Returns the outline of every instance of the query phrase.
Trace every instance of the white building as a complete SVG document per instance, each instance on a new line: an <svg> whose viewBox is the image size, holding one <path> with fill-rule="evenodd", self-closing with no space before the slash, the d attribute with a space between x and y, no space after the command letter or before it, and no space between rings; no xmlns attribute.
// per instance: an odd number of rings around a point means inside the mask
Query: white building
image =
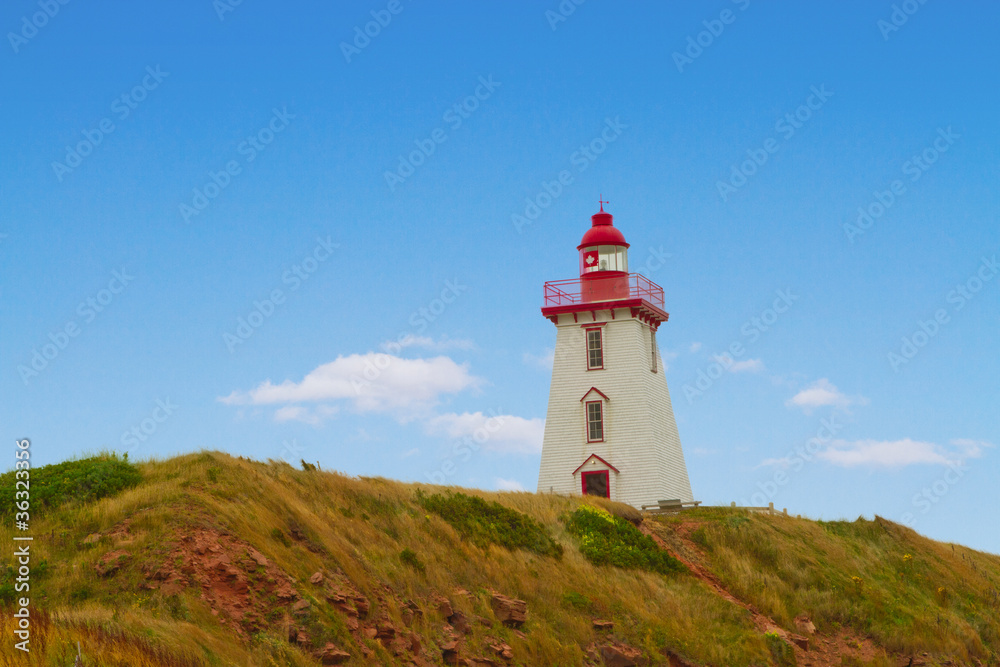
<svg viewBox="0 0 1000 667"><path fill-rule="evenodd" d="M602 204L579 246L580 278L545 283L543 314L556 325L557 333L553 371L537 491L573 495L587 494L603 496L638 507L664 500L693 501L693 497L656 339L657 328L667 320L662 288L641 275L628 273L627 243Z"/></svg>

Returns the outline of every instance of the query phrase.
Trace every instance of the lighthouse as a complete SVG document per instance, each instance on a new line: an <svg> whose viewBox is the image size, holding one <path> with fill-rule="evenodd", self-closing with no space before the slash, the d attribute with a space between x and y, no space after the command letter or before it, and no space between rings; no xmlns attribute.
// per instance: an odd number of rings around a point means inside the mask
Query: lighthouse
<svg viewBox="0 0 1000 667"><path fill-rule="evenodd" d="M612 214L603 211L603 200L578 246L580 278L547 282L544 286L542 314L556 326L556 344L538 484L539 493L600 496L639 507L665 500L693 501L691 489L656 337L659 326L668 320L662 288L638 273L628 273L628 245L622 232L614 226Z"/></svg>

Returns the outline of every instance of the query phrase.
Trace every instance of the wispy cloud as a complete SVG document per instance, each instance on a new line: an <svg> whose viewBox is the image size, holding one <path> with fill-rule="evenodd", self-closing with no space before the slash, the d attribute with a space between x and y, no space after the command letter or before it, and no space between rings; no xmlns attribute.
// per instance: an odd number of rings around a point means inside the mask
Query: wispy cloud
<svg viewBox="0 0 1000 667"><path fill-rule="evenodd" d="M274 414L274 420L277 422L298 421L312 425L317 426L321 424L328 419L336 415L340 411L337 406L322 405L309 407L297 405L289 405L277 409Z"/></svg>
<svg viewBox="0 0 1000 667"><path fill-rule="evenodd" d="M471 339L442 337L437 340L430 337L408 334L396 341L387 341L380 344L380 348L385 352L397 353L402 349L413 347L437 351L444 351L452 349L469 350L475 349L475 344Z"/></svg>
<svg viewBox="0 0 1000 667"><path fill-rule="evenodd" d="M862 396L848 396L842 392L826 378L822 378L802 390L786 401L786 406L800 408L807 414L811 413L815 408L829 406L844 410L854 405L868 405L868 399Z"/></svg>
<svg viewBox="0 0 1000 667"><path fill-rule="evenodd" d="M861 440L853 441L835 440L824 450L818 453L817 457L838 466L845 467L869 466L873 467L896 468L914 465L951 465L969 458L980 458L986 448L992 447L991 443L959 439L951 440L948 448L928 442L916 441L908 438L893 441L883 440Z"/></svg>
<svg viewBox="0 0 1000 667"><path fill-rule="evenodd" d="M501 491L526 491L525 487L519 482L517 480L500 478L499 477L495 479L496 488Z"/></svg>
<svg viewBox="0 0 1000 667"><path fill-rule="evenodd" d="M451 413L439 415L429 419L425 424L425 431L431 435L443 435L454 439L471 438L484 449L512 453L537 453L541 451L545 420L538 418L528 419L511 415L486 415L482 412L466 413L461 414Z"/></svg>
<svg viewBox="0 0 1000 667"><path fill-rule="evenodd" d="M452 394L479 387L485 381L470 374L468 364L459 364L444 355L429 359L406 359L391 355L371 352L338 357L335 361L319 366L298 382L287 380L277 385L268 380L247 392L236 391L217 400L230 405L296 405L304 403L343 401L359 412L390 412L404 421L428 412L443 395ZM293 409L279 410L281 420L296 419L306 415L305 411Z"/></svg>
<svg viewBox="0 0 1000 667"><path fill-rule="evenodd" d="M739 361L735 361L729 354L717 354L712 356L713 360L717 362L729 373L735 373L752 372L754 373L763 371L765 367L761 359L750 359Z"/></svg>
<svg viewBox="0 0 1000 667"><path fill-rule="evenodd" d="M522 355L522 360L526 365L533 366L548 370L552 370L554 363L554 348L547 348L541 355L537 355L526 352Z"/></svg>
<svg viewBox="0 0 1000 667"><path fill-rule="evenodd" d="M702 343L700 342L694 342L690 344L689 349L690 353L697 353L702 347Z"/></svg>

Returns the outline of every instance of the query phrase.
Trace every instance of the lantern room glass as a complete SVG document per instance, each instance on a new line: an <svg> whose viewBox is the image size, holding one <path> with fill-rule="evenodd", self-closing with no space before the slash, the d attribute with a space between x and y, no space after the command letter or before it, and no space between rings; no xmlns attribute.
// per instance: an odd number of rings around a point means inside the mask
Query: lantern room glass
<svg viewBox="0 0 1000 667"><path fill-rule="evenodd" d="M580 252L581 274L598 271L611 271L628 272L627 257L627 250L626 246L608 245L584 247ZM593 258L591 262L587 260Z"/></svg>

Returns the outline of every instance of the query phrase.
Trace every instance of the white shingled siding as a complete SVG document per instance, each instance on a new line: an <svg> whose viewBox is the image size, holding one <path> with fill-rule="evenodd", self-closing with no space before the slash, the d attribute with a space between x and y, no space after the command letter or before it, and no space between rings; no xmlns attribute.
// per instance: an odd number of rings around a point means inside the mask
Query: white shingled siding
<svg viewBox="0 0 1000 667"><path fill-rule="evenodd" d="M594 319L589 311L580 313L576 323L572 314L559 316L552 381L544 437L538 492L581 495L580 473L572 474L591 454L596 454L620 470L609 474L611 498L637 507L664 499L694 500L692 494L661 360L657 349L656 373L651 371L652 344L650 327L631 316L629 309L617 309L613 321L609 310L597 311L597 323L603 323L604 370L587 370L585 325ZM587 443L585 405L580 400L592 386L598 389L610 399L604 402L605 442ZM588 466L584 470L607 469L602 465ZM588 400L600 397L593 393Z"/></svg>

